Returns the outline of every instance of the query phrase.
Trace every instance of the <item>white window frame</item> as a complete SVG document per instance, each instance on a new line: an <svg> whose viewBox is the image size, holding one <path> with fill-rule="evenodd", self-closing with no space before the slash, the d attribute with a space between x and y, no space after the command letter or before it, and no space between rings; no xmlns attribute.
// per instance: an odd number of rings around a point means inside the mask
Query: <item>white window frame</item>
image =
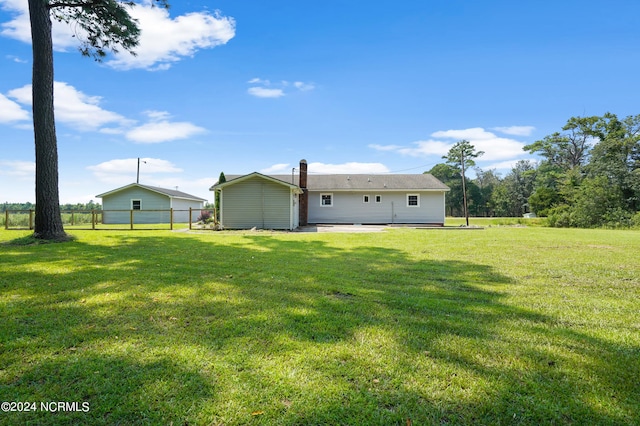
<svg viewBox="0 0 640 426"><path fill-rule="evenodd" d="M406 198L407 206L407 207L411 208L415 208L420 207L420 194L407 194ZM415 205L410 204L410 197L416 197L417 204Z"/></svg>
<svg viewBox="0 0 640 426"><path fill-rule="evenodd" d="M131 199L131 210L142 210L142 200L140 199ZM136 200L139 204L139 208L137 209L134 208L134 202L136 202Z"/></svg>
<svg viewBox="0 0 640 426"><path fill-rule="evenodd" d="M363 196L363 203L370 203L370 196L366 194L364 195Z"/></svg>
<svg viewBox="0 0 640 426"><path fill-rule="evenodd" d="M374 198L375 199L375 203L381 203L382 201L382 196L380 195L375 195Z"/></svg>
<svg viewBox="0 0 640 426"><path fill-rule="evenodd" d="M334 204L333 201L334 200L333 193L321 193L320 196L320 206L323 207L333 207ZM323 197L327 197L326 196L330 197L329 200L330 200L330 204L324 204L323 199Z"/></svg>

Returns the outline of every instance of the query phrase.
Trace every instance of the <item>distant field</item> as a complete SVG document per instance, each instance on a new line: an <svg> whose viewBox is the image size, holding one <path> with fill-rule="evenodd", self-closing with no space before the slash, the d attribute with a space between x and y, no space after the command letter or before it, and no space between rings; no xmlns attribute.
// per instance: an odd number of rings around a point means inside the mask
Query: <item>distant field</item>
<svg viewBox="0 0 640 426"><path fill-rule="evenodd" d="M0 401L38 404L33 412L0 412L0 425L33 424L299 425L316 424L380 425L492 424L640 424L640 232L494 226L482 230L392 229L379 233L172 232L167 230L135 231L70 231L77 240L64 244L0 245ZM61 402L80 411L44 412L40 403ZM0 230L0 241L17 240L30 232Z"/></svg>

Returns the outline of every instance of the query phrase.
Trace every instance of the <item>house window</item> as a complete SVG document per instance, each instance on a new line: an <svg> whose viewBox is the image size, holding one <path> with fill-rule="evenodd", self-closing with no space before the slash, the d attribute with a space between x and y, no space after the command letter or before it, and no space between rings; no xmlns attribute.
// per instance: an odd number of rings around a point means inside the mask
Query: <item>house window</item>
<svg viewBox="0 0 640 426"><path fill-rule="evenodd" d="M419 194L407 194L407 207L419 207Z"/></svg>
<svg viewBox="0 0 640 426"><path fill-rule="evenodd" d="M134 210L141 210L141 200L133 200L132 198L131 203L131 209Z"/></svg>
<svg viewBox="0 0 640 426"><path fill-rule="evenodd" d="M381 203L381 195L375 195L375 202L377 203Z"/></svg>
<svg viewBox="0 0 640 426"><path fill-rule="evenodd" d="M363 203L369 203L370 200L369 195L364 195L363 198Z"/></svg>
<svg viewBox="0 0 640 426"><path fill-rule="evenodd" d="M321 206L325 207L329 207L333 206L332 199L332 194L327 194L329 193L325 194L321 194Z"/></svg>

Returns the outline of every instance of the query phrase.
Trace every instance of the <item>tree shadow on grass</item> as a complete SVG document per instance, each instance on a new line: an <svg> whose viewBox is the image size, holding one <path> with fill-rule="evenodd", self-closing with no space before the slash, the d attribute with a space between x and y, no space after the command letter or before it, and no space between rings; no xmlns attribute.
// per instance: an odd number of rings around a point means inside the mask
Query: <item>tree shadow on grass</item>
<svg viewBox="0 0 640 426"><path fill-rule="evenodd" d="M187 422L191 424L404 424L409 417L416 423L529 423L626 423L638 421L639 388L635 380L639 373L638 347L626 347L597 339L563 325L553 318L507 304L499 287L517 284L488 266L459 261L416 260L403 251L374 242L341 249L319 238L251 236L230 239L179 235L156 236L112 234L99 243L76 242L33 247L4 247L0 264L0 292L3 303L0 361L0 400L90 401L91 413L68 413L54 417L45 413L10 413L0 418L0 423L27 420L43 423L143 424Z"/></svg>

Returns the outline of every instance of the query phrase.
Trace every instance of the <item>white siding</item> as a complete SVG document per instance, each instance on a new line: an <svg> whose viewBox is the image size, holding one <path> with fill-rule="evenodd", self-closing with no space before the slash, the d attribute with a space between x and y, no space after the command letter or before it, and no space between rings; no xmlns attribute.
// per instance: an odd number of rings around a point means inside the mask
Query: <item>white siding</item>
<svg viewBox="0 0 640 426"><path fill-rule="evenodd" d="M145 212L145 210L168 210L170 207L170 201L168 196L164 195L138 187L132 187L110 195L103 197L103 223L108 224L121 224L130 223L131 200L141 200L141 210L134 211L134 223L169 223L170 219L170 215L168 211L164 212ZM126 211L108 211L110 210L128 210Z"/></svg>
<svg viewBox="0 0 640 426"><path fill-rule="evenodd" d="M130 211L132 207L131 200L141 200L141 210L134 210L134 223L140 224L163 223L170 223L170 208L174 208L174 223L186 223L189 219L189 207L196 209L202 209L203 202L194 200L176 199L171 200L169 196L152 191L139 187L132 187L103 197L103 223L108 224L126 224L130 223ZM199 214L199 210L198 213L194 213L194 221ZM110 210L127 210L125 211L108 211ZM162 211L147 211L149 210L164 210Z"/></svg>
<svg viewBox="0 0 640 426"><path fill-rule="evenodd" d="M203 207L203 202L192 200L173 198L172 201L172 207L174 211L174 223L189 223L189 208L193 209L192 215L191 222L195 222L200 215L200 211Z"/></svg>
<svg viewBox="0 0 640 426"><path fill-rule="evenodd" d="M413 190L405 192L386 192L373 190L368 192L333 192L332 206L321 206L321 192L309 192L309 223L344 223L377 224L407 223L444 224L444 192L422 192ZM407 206L407 194L419 194L419 207ZM369 203L363 202L364 195L369 195ZM381 203L375 202L376 195L381 195Z"/></svg>
<svg viewBox="0 0 640 426"><path fill-rule="evenodd" d="M292 229L292 208L291 189L287 186L278 184L258 177L254 177L226 187L222 190L221 199L222 208L221 221L224 227L230 229L249 229L254 227L262 229Z"/></svg>

